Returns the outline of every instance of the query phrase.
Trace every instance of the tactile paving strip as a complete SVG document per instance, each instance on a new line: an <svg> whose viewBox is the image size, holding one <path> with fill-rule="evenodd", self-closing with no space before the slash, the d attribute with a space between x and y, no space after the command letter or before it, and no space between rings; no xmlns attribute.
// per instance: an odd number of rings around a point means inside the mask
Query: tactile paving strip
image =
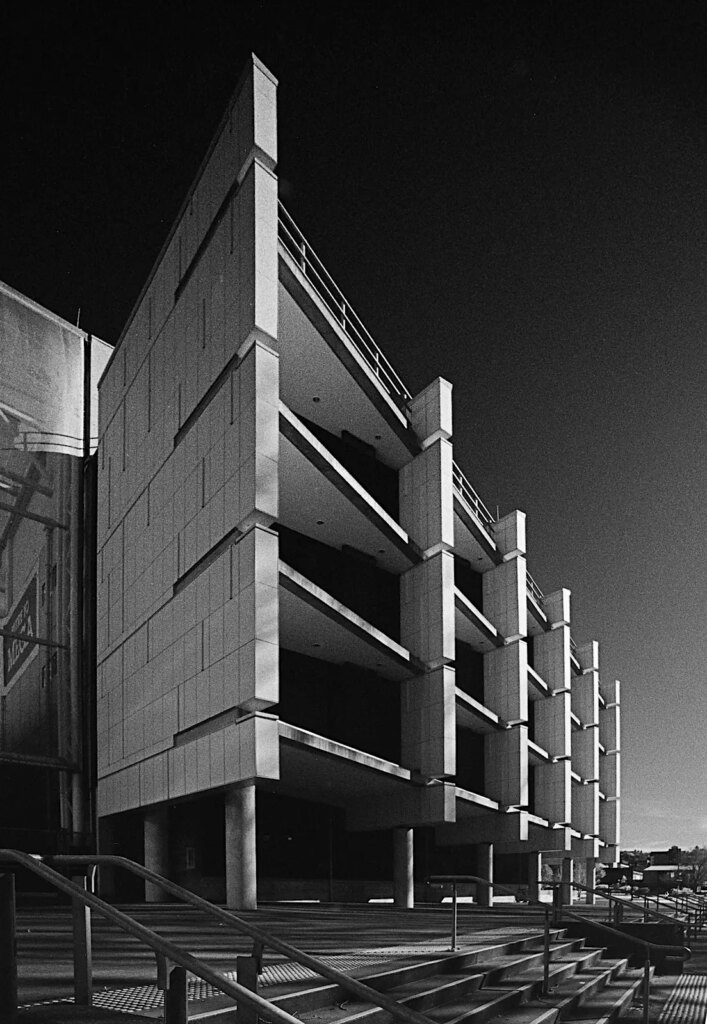
<svg viewBox="0 0 707 1024"><path fill-rule="evenodd" d="M704 1024L707 1014L707 975L685 974L678 977L675 985L661 1011L657 1024Z"/></svg>
<svg viewBox="0 0 707 1024"><path fill-rule="evenodd" d="M449 952L449 947L443 940L436 944L398 946L359 950L354 953L317 956L321 961L339 970L347 971L395 958L444 953ZM145 985L93 991L93 1006L100 1008L138 1014L160 1009L163 1004L163 991L152 984ZM259 978L259 989L318 977L317 972L291 961L267 964ZM475 942L464 942L465 947L487 946L497 940L508 940L516 934L527 936L526 929L507 928L491 930L474 936ZM195 1002L219 996L220 992L207 982L189 975L187 985L188 1001ZM236 980L236 971L222 972L230 980ZM73 1003L72 997L50 1002Z"/></svg>
<svg viewBox="0 0 707 1024"><path fill-rule="evenodd" d="M137 1014L162 1008L164 992L151 984L104 990L94 990L92 1003L95 1007ZM439 948L428 950L407 947L399 950L362 951L349 955L318 957L325 963L342 970L350 970L380 961L389 955L413 955L426 952L440 952ZM267 965L259 978L259 989L317 977L317 973L292 961ZM188 1001L196 1002L220 995L219 990L203 980L189 976L187 984ZM230 980L236 981L236 971L225 971L224 976ZM73 1003L72 997L51 1002Z"/></svg>

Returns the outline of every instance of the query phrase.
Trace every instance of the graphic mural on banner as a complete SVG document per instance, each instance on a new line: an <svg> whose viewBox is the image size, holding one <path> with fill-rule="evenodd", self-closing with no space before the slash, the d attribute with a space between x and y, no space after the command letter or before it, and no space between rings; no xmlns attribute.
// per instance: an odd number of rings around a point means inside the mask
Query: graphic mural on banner
<svg viewBox="0 0 707 1024"><path fill-rule="evenodd" d="M15 636L3 636L3 680L6 689L37 649L37 645L29 640L37 636L37 578L35 574L31 580L4 626L7 631Z"/></svg>

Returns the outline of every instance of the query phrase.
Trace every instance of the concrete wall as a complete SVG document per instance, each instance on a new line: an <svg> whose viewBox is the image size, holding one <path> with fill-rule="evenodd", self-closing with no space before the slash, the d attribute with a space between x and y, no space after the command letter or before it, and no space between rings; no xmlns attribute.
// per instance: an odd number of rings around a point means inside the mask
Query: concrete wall
<svg viewBox="0 0 707 1024"><path fill-rule="evenodd" d="M277 261L276 120L274 79L254 58L239 86L171 234L134 311L100 386L99 506L98 690L99 814L108 814L278 771L276 730L272 719L257 713L277 701L277 536L266 528L277 517L278 359L271 346L277 334Z"/></svg>

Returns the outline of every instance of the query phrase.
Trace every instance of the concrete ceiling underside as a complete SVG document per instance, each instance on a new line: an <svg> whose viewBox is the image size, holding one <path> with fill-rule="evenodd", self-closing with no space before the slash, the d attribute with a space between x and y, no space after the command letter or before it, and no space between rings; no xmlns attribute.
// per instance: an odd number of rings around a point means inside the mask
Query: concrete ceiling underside
<svg viewBox="0 0 707 1024"><path fill-rule="evenodd" d="M287 575L287 567L281 566L279 596L280 600L279 619L280 647L336 664L351 663L375 673L384 679L401 680L416 674L417 668L409 654L398 644L387 638L347 610L332 598L306 581L302 583L299 574ZM334 672L331 683L335 683Z"/></svg>

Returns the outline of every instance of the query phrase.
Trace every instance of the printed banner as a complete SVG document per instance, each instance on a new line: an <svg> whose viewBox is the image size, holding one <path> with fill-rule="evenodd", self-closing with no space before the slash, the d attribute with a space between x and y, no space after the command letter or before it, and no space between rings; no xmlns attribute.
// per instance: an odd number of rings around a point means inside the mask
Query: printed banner
<svg viewBox="0 0 707 1024"><path fill-rule="evenodd" d="M33 576L19 601L4 626L7 631L18 635L14 637L3 636L3 654L4 684L6 688L12 680L20 671L25 663L38 646L22 637L33 638L37 636L37 577Z"/></svg>

